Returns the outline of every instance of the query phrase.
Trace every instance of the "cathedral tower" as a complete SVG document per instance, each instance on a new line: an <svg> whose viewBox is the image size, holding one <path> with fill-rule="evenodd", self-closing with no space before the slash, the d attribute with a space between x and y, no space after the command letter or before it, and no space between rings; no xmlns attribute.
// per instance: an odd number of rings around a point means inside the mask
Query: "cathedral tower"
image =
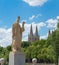
<svg viewBox="0 0 59 65"><path fill-rule="evenodd" d="M30 31L30 32L28 36L28 40L29 42L33 42L33 33L32 26L31 24Z"/></svg>
<svg viewBox="0 0 59 65"><path fill-rule="evenodd" d="M34 35L33 33L32 26L31 24L30 30L30 34L28 36L28 41L31 42L35 42L33 41L39 40L39 38L37 26L36 25L36 30Z"/></svg>
<svg viewBox="0 0 59 65"><path fill-rule="evenodd" d="M38 29L36 25L35 37L35 40L39 40Z"/></svg>

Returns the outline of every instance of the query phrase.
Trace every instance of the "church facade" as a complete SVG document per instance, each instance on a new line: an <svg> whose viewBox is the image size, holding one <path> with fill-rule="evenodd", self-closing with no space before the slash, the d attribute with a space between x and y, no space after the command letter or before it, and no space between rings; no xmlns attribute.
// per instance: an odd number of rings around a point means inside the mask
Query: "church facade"
<svg viewBox="0 0 59 65"><path fill-rule="evenodd" d="M33 31L32 26L31 24L30 31L30 32L28 36L28 42L32 42L36 41L40 39L38 33L38 29L36 25L35 35L34 33L33 35Z"/></svg>

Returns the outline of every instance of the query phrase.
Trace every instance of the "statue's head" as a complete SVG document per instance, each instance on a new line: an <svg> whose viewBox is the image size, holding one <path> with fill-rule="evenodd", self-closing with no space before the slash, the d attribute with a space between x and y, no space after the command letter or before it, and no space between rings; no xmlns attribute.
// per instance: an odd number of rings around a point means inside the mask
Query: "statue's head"
<svg viewBox="0 0 59 65"><path fill-rule="evenodd" d="M16 22L19 23L20 17L19 15Z"/></svg>

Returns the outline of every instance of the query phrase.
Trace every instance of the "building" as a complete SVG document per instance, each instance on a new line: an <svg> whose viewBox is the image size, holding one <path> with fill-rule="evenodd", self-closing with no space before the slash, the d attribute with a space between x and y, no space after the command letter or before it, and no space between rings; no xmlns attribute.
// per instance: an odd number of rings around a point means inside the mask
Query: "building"
<svg viewBox="0 0 59 65"><path fill-rule="evenodd" d="M29 42L33 42L39 40L39 38L37 26L36 25L36 30L34 35L33 33L32 26L31 24L30 30L30 34L28 36L28 40Z"/></svg>

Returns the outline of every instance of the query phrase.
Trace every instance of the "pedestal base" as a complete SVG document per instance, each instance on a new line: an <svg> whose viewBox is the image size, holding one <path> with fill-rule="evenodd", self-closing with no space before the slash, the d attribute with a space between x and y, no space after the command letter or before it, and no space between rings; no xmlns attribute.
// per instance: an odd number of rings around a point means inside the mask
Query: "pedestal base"
<svg viewBox="0 0 59 65"><path fill-rule="evenodd" d="M17 53L10 52L9 57L9 65L25 65L25 54L21 52Z"/></svg>

